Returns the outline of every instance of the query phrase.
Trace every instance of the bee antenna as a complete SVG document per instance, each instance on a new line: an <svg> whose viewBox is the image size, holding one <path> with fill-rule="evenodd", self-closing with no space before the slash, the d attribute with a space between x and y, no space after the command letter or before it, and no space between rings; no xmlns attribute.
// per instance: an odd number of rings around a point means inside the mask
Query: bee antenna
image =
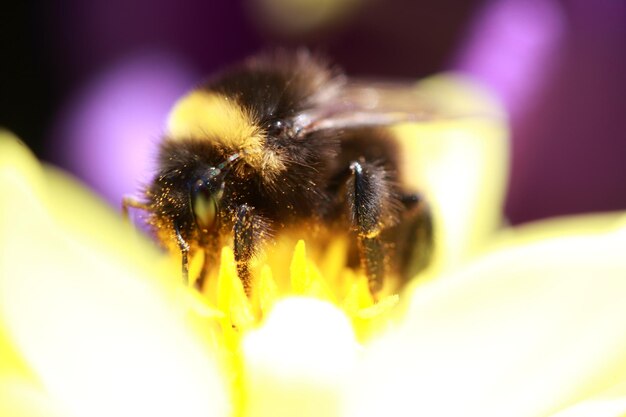
<svg viewBox="0 0 626 417"><path fill-rule="evenodd" d="M214 175L212 175L213 177L218 175L231 166L233 162L237 160L241 157L241 153L235 153L226 158L226 160L219 164L214 168L213 169Z"/></svg>

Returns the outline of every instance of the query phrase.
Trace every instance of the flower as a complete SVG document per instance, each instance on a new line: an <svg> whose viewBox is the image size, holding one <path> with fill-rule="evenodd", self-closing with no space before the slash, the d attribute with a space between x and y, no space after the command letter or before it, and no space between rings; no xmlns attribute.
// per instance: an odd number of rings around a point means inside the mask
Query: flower
<svg viewBox="0 0 626 417"><path fill-rule="evenodd" d="M230 327L255 321L232 273L233 263L223 262L217 284L217 304L210 305L174 279L179 274L177 262L161 254L76 182L53 167L39 165L20 142L5 133L0 136L0 213L0 414L20 416L201 416L326 415L361 416L387 414L414 415L595 415L624 413L626 325L623 321L626 266L621 255L626 239L626 222L621 214L576 221L579 229L564 236L570 225L547 225L510 230L495 238L503 192L506 147L503 123L497 113L481 112L476 118L400 127L401 134L419 134L415 152L420 162L416 175L433 207L438 232L434 262L429 271L402 294L402 308L381 312L392 315L361 343L354 313L326 301L303 296L273 300L271 279L259 300L274 301L259 327L254 324L241 338ZM449 78L436 78L421 84L422 93L442 97L446 108L493 107L472 87ZM292 281L308 296L317 279L312 271L303 243L298 245L292 263ZM226 248L221 256L226 260L231 256Z"/></svg>

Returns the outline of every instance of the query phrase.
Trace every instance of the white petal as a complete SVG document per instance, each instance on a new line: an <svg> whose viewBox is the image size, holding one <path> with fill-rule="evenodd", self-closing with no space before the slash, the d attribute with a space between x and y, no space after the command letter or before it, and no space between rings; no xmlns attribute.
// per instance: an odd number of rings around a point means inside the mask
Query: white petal
<svg viewBox="0 0 626 417"><path fill-rule="evenodd" d="M247 335L243 344L245 365L247 417L259 416L325 416L329 417L340 415L346 379L353 368L358 347L350 323L345 314L331 304L315 299L291 298L277 303L263 327Z"/></svg>

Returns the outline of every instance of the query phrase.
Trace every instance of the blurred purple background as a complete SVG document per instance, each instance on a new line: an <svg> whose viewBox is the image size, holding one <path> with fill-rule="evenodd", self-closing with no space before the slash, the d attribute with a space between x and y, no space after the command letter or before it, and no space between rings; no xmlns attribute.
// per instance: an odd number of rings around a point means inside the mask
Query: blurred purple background
<svg viewBox="0 0 626 417"><path fill-rule="evenodd" d="M18 133L40 156L75 173L117 207L122 194L136 191L141 182L149 180L154 144L159 140L166 114L173 101L200 80L202 76L266 47L306 45L324 52L354 75L417 78L442 70L459 69L473 75L496 91L511 114L513 163L506 213L514 223L561 214L626 208L626 0L508 0L492 1L338 0L331 2L302 0L190 1L182 5L179 1L65 0L57 2L9 4L2 29L3 60L0 79L0 124ZM295 16L318 16L305 8L327 3L346 6L294 31ZM287 20L271 20L279 11Z"/></svg>

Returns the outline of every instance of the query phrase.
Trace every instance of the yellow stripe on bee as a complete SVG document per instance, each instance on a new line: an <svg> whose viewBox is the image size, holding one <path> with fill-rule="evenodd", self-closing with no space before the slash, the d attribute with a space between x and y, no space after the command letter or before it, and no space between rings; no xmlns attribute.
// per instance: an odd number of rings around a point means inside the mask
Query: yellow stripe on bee
<svg viewBox="0 0 626 417"><path fill-rule="evenodd" d="M221 94L198 90L190 93L178 101L169 115L167 129L173 139L208 139L217 141L227 147L251 149L262 146L264 138L255 125L252 117L233 100Z"/></svg>
<svg viewBox="0 0 626 417"><path fill-rule="evenodd" d="M200 90L195 90L178 101L170 113L167 124L167 130L171 140L179 140L196 139L213 141L232 152L240 152L243 159L252 167L270 175L282 171L285 167L283 162L279 155L265 148L265 135L256 124L253 116L239 105L236 101L222 94Z"/></svg>

